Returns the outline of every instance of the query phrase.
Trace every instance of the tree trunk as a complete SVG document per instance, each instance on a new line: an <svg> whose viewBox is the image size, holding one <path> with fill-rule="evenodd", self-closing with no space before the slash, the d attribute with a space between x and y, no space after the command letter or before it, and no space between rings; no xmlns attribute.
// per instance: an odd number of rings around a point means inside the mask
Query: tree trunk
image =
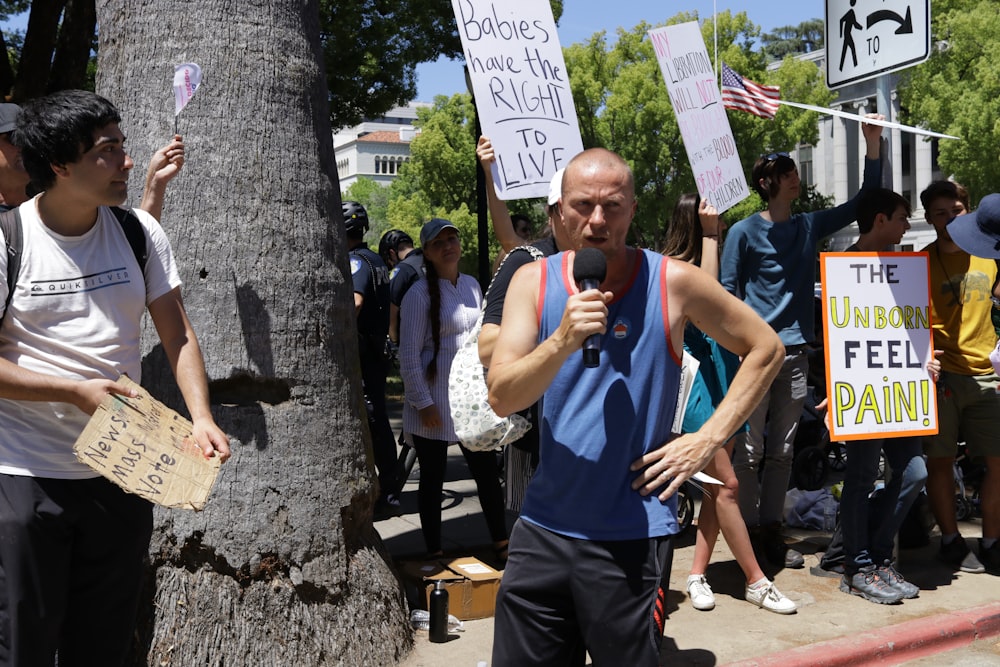
<svg viewBox="0 0 1000 667"><path fill-rule="evenodd" d="M60 30L53 60L51 76L48 85L48 92L70 89L82 89L87 87L87 70L94 38L96 22L95 0L69 0L66 5L64 18Z"/></svg>
<svg viewBox="0 0 1000 667"><path fill-rule="evenodd" d="M140 613L141 662L156 665L388 665L396 663L412 646L404 600L370 517L374 493L370 441L364 416L353 305L319 41L317 0L156 0L98 0L99 35L98 91L120 106L129 148L141 173L153 150L174 134L173 65L196 61L205 73L200 88L178 119L186 145L186 165L168 192L162 220L181 270L186 306L204 350L215 417L232 438L234 458L225 465L204 513L158 509L152 545L148 607ZM152 326L146 329L143 384L168 404L184 410ZM132 202L137 202L143 174L132 176Z"/></svg>
<svg viewBox="0 0 1000 667"><path fill-rule="evenodd" d="M45 94L51 70L52 59L57 37L59 21L67 0L35 0L32 4L12 96L14 102L22 102Z"/></svg>

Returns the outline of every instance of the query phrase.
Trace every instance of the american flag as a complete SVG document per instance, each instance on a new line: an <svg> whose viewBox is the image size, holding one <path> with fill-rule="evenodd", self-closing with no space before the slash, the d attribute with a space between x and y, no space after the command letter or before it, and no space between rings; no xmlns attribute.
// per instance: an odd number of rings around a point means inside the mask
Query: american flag
<svg viewBox="0 0 1000 667"><path fill-rule="evenodd" d="M779 86L763 86L743 77L724 63L722 63L722 99L725 108L745 111L766 119L773 119L779 107Z"/></svg>

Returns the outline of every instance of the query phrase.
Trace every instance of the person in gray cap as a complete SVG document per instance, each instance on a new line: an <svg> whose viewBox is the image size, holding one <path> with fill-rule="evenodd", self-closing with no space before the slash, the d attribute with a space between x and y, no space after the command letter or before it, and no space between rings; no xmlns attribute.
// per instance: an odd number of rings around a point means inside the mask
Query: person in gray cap
<svg viewBox="0 0 1000 667"><path fill-rule="evenodd" d="M1000 483L1000 442L995 435L1000 424L1000 380L989 358L998 338L991 320L991 297L997 298L998 268L995 260L976 256L994 251L996 240L990 240L986 230L997 230L998 194L986 198L980 210L970 214L966 188L951 181L933 181L920 195L927 221L933 226L938 238L923 250L928 253L934 346L944 351L941 358L942 373L937 383L938 434L924 439L928 471L927 490L929 503L942 534L939 558L958 571L977 573L987 570L1000 575ZM982 528L978 559L959 534L955 511L954 461L960 436L966 442L970 455L985 457L987 473L981 488Z"/></svg>

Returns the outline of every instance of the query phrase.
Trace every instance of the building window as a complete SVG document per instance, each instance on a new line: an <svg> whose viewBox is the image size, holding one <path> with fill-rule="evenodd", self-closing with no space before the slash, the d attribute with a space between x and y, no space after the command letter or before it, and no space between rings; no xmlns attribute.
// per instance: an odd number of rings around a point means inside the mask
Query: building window
<svg viewBox="0 0 1000 667"><path fill-rule="evenodd" d="M375 156L374 161L374 173L379 175L380 171L380 158L379 156Z"/></svg>
<svg viewBox="0 0 1000 667"><path fill-rule="evenodd" d="M797 150L798 156L798 169L801 182L806 186L812 186L816 185L813 162L813 147L809 145L800 145Z"/></svg>

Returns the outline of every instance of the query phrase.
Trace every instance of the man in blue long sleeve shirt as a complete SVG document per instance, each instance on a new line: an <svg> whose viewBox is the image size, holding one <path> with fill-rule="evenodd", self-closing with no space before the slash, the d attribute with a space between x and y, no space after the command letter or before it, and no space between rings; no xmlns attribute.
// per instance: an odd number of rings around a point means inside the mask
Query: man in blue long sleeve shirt
<svg viewBox="0 0 1000 667"><path fill-rule="evenodd" d="M866 147L866 158L862 188L853 199L835 208L816 212L791 214L791 205L800 195L800 181L795 162L784 152L759 157L752 170L751 184L767 205L766 209L734 224L726 238L721 264L721 282L726 289L747 303L776 330L786 349L785 361L772 386L750 418L744 446L736 446L733 465L738 477L740 508L749 527L760 534L767 559L780 567L802 567L802 554L787 548L780 533L785 495L790 477L794 440L807 389L807 346L814 338L814 292L816 248L819 241L856 220L857 199L866 189L880 187L881 167L879 156L881 126L862 124ZM766 458L762 478L757 475ZM868 114L881 120L882 115Z"/></svg>

